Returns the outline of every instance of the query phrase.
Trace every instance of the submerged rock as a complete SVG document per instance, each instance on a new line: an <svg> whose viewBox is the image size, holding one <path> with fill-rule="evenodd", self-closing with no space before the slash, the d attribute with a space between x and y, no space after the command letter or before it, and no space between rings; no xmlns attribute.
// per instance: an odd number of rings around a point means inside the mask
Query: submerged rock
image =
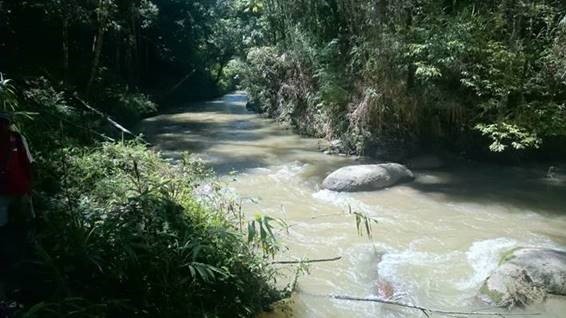
<svg viewBox="0 0 566 318"><path fill-rule="evenodd" d="M329 155L332 154L340 154L345 152L345 148L343 143L342 141L337 139L338 140L327 141L323 141L321 145L320 143L319 146L323 152L324 153Z"/></svg>
<svg viewBox="0 0 566 318"><path fill-rule="evenodd" d="M437 156L429 154L427 155L423 155L411 158L407 161L407 165L410 169L425 170L437 169L441 168L445 166L445 162Z"/></svg>
<svg viewBox="0 0 566 318"><path fill-rule="evenodd" d="M543 302L547 294L562 295L566 295L566 252L549 249L523 248L511 251L502 259L501 264L486 280L480 291L480 298L489 303L499 306L507 307L522 306L539 303Z"/></svg>
<svg viewBox="0 0 566 318"><path fill-rule="evenodd" d="M333 172L323 181L322 186L325 189L336 191L346 192L365 191L382 189L402 182L411 180L415 177L412 172L404 166L396 163L385 163L387 164L364 165L357 165L344 167Z"/></svg>

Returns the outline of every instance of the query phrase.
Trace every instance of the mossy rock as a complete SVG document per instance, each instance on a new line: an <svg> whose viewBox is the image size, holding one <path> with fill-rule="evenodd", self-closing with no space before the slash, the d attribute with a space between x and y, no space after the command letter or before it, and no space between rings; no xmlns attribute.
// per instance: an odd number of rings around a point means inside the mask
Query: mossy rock
<svg viewBox="0 0 566 318"><path fill-rule="evenodd" d="M561 295L566 295L566 252L549 249L519 248L510 251L503 255L499 266L486 280L480 290L480 298L485 301L491 304L504 307L525 306L531 304L543 302L548 294Z"/></svg>

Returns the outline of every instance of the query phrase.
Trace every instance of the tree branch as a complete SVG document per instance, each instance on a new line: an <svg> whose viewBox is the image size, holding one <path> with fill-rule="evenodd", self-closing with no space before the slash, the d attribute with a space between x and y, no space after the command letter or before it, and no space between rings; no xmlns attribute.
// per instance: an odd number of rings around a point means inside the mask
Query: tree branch
<svg viewBox="0 0 566 318"><path fill-rule="evenodd" d="M303 260L301 261L276 261L270 263L272 264L306 264L313 263L332 262L337 261L342 259L341 255L337 257L322 259Z"/></svg>
<svg viewBox="0 0 566 318"><path fill-rule="evenodd" d="M86 108L91 111L95 113L104 119L121 132L136 138L138 137L130 131L120 124L112 119L110 116L103 112L91 106L75 94L72 96Z"/></svg>
<svg viewBox="0 0 566 318"><path fill-rule="evenodd" d="M300 292L310 296L317 297L328 298L347 301L370 302L380 303L390 305L412 309L420 311L424 313L428 317L432 313L448 316L461 316L459 315L468 316L500 317L515 316L519 317L532 316L539 316L541 313L526 313L522 314L514 313L482 312L471 312L449 311L425 308L425 307L413 305L392 301L376 298L367 298L357 297L345 295L327 295L313 294L305 292Z"/></svg>
<svg viewBox="0 0 566 318"><path fill-rule="evenodd" d="M193 69L188 73L180 80L173 86L162 96L163 98L167 97L173 93L187 81L196 71L196 69Z"/></svg>

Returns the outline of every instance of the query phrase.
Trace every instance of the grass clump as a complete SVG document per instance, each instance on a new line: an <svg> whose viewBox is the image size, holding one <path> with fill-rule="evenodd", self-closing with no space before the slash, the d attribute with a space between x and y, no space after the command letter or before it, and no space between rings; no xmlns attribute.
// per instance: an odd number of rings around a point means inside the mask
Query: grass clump
<svg viewBox="0 0 566 318"><path fill-rule="evenodd" d="M201 164L185 160L173 166L138 143L104 143L93 148L64 148L53 154L44 164L43 170L58 176L60 183L57 190L39 196L38 209L44 213L44 223L37 237L38 268L35 272L38 295L34 305L26 306L25 317L250 317L278 298L278 293L269 285L274 273L268 269L266 258L249 243L226 210L209 208L194 198L193 191L208 173Z"/></svg>

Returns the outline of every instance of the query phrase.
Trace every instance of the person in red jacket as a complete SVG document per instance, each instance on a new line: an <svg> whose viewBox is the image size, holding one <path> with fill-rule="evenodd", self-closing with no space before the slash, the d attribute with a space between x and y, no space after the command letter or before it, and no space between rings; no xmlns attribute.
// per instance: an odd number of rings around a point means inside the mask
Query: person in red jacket
<svg viewBox="0 0 566 318"><path fill-rule="evenodd" d="M0 113L0 227L4 227L13 221L29 221L33 216L33 210L31 207L31 188L32 172L31 165L33 161L25 138L17 132L11 129L11 122L9 114L5 113ZM14 215L17 211L19 215Z"/></svg>
<svg viewBox="0 0 566 318"><path fill-rule="evenodd" d="M0 112L0 307L6 299L7 293L22 284L15 273L18 264L26 255L30 249L29 241L33 232L33 221L35 217L31 199L31 182L32 170L31 165L33 161L25 138L20 134L12 129L11 120L9 114Z"/></svg>

